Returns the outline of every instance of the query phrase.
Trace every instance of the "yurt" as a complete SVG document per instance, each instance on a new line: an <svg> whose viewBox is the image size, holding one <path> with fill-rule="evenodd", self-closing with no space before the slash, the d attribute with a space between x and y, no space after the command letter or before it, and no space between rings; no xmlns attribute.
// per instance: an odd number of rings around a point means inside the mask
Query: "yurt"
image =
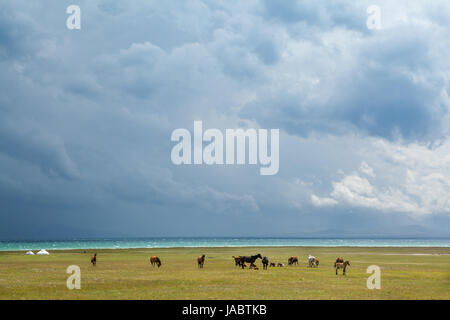
<svg viewBox="0 0 450 320"><path fill-rule="evenodd" d="M41 249L38 253L37 251L37 255L49 255L49 254L45 249Z"/></svg>
<svg viewBox="0 0 450 320"><path fill-rule="evenodd" d="M34 255L34 252L30 251L28 251L24 254L29 255Z"/></svg>

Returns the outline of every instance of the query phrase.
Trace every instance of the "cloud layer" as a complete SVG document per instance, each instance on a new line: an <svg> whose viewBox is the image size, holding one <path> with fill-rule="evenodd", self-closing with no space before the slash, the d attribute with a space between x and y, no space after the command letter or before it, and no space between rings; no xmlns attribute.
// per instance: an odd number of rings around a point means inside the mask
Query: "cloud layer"
<svg viewBox="0 0 450 320"><path fill-rule="evenodd" d="M368 31L366 24L368 2L337 1L322 5L311 1L191 1L172 3L142 1L79 1L82 17L81 30L68 30L65 25L67 3L53 3L17 1L0 4L0 169L0 234L3 238L92 236L263 235L449 235L450 216L449 61L450 6L445 0L426 5L419 1L380 1L382 29ZM202 120L206 128L280 128L280 170L277 176L260 177L257 166L175 166L170 162L171 132L177 128L192 128L193 120Z"/></svg>

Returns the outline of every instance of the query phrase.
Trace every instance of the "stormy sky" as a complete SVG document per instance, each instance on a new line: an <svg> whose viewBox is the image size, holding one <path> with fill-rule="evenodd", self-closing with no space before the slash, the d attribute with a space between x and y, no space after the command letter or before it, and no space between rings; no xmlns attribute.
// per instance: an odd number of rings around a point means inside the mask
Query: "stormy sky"
<svg viewBox="0 0 450 320"><path fill-rule="evenodd" d="M224 0L202 1L34 1L17 0L0 2L0 239L98 237L249 236L450 236L450 3L446 1L328 1L228 1ZM202 120L204 128L280 129L280 163L277 175L261 176L257 165L173 165L170 156L174 143L170 138L174 129L185 128L192 132L194 120ZM68 30L66 8L73 3L81 8L81 30ZM380 6L381 29L367 29L368 6L374 4Z"/></svg>

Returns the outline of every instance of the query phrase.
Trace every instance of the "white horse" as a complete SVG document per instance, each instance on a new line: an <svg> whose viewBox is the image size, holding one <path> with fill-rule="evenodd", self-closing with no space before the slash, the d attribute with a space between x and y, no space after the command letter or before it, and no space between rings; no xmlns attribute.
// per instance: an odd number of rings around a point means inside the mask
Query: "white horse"
<svg viewBox="0 0 450 320"><path fill-rule="evenodd" d="M318 260L313 256L309 254L308 255L308 261L309 267L313 267L313 266L317 267L318 266L317 262Z"/></svg>

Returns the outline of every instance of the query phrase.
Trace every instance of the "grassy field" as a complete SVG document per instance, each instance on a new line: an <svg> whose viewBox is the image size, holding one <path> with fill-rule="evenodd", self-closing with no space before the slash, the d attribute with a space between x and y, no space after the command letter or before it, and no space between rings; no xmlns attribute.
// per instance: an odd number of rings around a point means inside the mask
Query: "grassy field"
<svg viewBox="0 0 450 320"><path fill-rule="evenodd" d="M89 263L93 250L51 251L49 256L27 256L22 252L0 252L0 299L450 299L450 248L381 248L317 247L313 248L297 247L272 247L248 248L188 248L154 249L98 250L98 262L95 268ZM250 255L258 253L268 256L270 261L287 263L287 257L294 255L299 257L299 265L256 270L240 270L234 266L231 255ZM66 286L66 268L70 265L78 265L81 269L81 290L69 290ZM378 265L381 269L381 290L369 290L366 286L367 277L366 268L370 265ZM338 255L352 262L346 276L336 275L332 263ZM309 252L320 259L320 267L315 269L307 268L306 257ZM158 255L162 261L162 268L151 267L149 261L151 255ZM205 269L197 269L196 256L206 254ZM256 264L261 267L261 259Z"/></svg>

